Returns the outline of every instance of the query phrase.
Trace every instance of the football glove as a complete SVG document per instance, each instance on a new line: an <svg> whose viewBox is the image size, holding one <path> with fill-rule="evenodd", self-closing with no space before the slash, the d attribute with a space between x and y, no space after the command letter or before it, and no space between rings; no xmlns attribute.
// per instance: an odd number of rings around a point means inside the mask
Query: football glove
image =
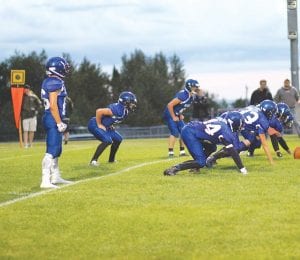
<svg viewBox="0 0 300 260"><path fill-rule="evenodd" d="M62 133L63 132L66 130L67 126L68 125L62 122L58 124L57 125L58 131Z"/></svg>

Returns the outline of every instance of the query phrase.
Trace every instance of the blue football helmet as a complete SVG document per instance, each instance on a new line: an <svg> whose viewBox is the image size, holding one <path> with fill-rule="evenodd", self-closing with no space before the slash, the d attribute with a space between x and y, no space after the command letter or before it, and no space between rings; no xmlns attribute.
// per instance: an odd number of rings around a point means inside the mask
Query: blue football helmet
<svg viewBox="0 0 300 260"><path fill-rule="evenodd" d="M137 105L137 100L136 96L132 92L126 91L125 91L121 93L119 97L118 102L122 104L130 111L134 111L136 109Z"/></svg>
<svg viewBox="0 0 300 260"><path fill-rule="evenodd" d="M70 71L70 66L66 60L64 58L60 57L53 57L49 59L46 64L46 71L47 75L55 75L61 78L64 78Z"/></svg>
<svg viewBox="0 0 300 260"><path fill-rule="evenodd" d="M286 117L290 112L289 106L286 104L282 102L281 102L277 104L277 110L278 108L277 117L280 119Z"/></svg>
<svg viewBox="0 0 300 260"><path fill-rule="evenodd" d="M192 87L196 87L194 88L198 89L200 88L200 85L197 80L189 79L185 82L185 89L189 92L193 91L192 90Z"/></svg>
<svg viewBox="0 0 300 260"><path fill-rule="evenodd" d="M227 124L230 128L232 132L236 132L241 130L243 128L245 121L244 117L240 112L236 111L230 111L225 114L225 118L224 119L226 120Z"/></svg>
<svg viewBox="0 0 300 260"><path fill-rule="evenodd" d="M267 119L271 119L275 114L276 116L277 110L277 106L275 102L271 100L266 100L262 101L259 105L259 108L262 112L267 118Z"/></svg>
<svg viewBox="0 0 300 260"><path fill-rule="evenodd" d="M290 111L288 111L281 119L281 120L284 125L285 126L289 128L291 128L293 124L294 118Z"/></svg>

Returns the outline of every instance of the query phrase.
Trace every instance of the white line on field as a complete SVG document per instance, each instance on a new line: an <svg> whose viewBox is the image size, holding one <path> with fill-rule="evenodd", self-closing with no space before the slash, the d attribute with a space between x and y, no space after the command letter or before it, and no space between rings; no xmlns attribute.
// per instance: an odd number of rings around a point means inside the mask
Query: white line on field
<svg viewBox="0 0 300 260"><path fill-rule="evenodd" d="M4 202L0 204L0 207L4 207L15 203L21 201L25 200L39 196L64 188L83 183L96 180L114 176L119 175L126 172L139 168L150 165L166 161L170 161L170 159L163 159L165 160L160 160L144 163L129 167L114 173L106 175L95 177L93 178L89 178L77 181L70 184L64 185L56 189L49 189L34 193L29 194L29 195L18 198Z"/></svg>

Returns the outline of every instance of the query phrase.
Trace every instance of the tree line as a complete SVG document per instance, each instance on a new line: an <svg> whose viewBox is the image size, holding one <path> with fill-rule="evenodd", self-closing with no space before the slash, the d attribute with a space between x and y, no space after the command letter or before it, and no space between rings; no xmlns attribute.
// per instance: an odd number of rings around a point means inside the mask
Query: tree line
<svg viewBox="0 0 300 260"><path fill-rule="evenodd" d="M138 101L138 108L136 113L130 115L125 123L130 126L143 126L158 125L162 124L162 112L167 103L173 98L174 94L182 88L186 79L186 74L183 61L175 54L170 57L166 57L163 53L158 53L151 56L147 56L140 50L135 50L129 55L124 55L121 59L121 65L118 70L115 66L110 75L103 71L100 64L95 64L84 58L78 65L73 61L70 54L64 53L62 55L70 64L72 68L70 74L65 80L68 92L74 104L74 109L71 118L73 124L78 125L86 125L90 117L94 116L96 108L104 107L113 102L117 102L119 94L123 91L128 90L136 94ZM26 55L22 53L16 52L10 57L0 63L0 141L4 141L9 139L13 136L17 137L13 119L12 103L10 93L10 71L13 69L22 69L26 70L26 84L29 84L34 92L39 96L41 84L46 75L45 72L45 65L48 58L47 52L36 53L34 51ZM221 106L214 99L214 95L209 96L211 105L216 109ZM43 135L43 130L40 123L37 132Z"/></svg>

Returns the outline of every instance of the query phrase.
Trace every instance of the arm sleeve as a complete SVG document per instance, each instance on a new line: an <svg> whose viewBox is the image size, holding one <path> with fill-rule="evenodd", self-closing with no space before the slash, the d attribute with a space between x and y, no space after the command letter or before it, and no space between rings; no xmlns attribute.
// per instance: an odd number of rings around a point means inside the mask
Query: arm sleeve
<svg viewBox="0 0 300 260"><path fill-rule="evenodd" d="M250 105L255 105L254 95L255 93L254 91L251 96L250 103Z"/></svg>
<svg viewBox="0 0 300 260"><path fill-rule="evenodd" d="M280 90L279 89L274 97L274 101L277 103L280 102L280 98L279 94Z"/></svg>

